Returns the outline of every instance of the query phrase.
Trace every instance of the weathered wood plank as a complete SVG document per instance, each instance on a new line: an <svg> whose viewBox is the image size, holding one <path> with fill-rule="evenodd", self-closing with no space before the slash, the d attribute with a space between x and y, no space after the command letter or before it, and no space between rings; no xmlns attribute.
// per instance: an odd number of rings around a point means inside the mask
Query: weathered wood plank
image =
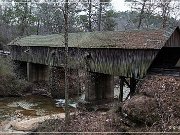
<svg viewBox="0 0 180 135"><path fill-rule="evenodd" d="M70 48L69 51L69 55L70 57L69 62L70 68L83 68L87 67L89 71L102 73L114 75L131 77L140 78L144 76L151 63L157 54L159 50L151 49L88 49ZM64 48L41 47L30 47L16 46L12 46L12 59L15 60L23 61L41 64L60 67L63 67L64 63ZM85 53L86 53L88 52L90 56L89 55L88 61L85 57Z"/></svg>

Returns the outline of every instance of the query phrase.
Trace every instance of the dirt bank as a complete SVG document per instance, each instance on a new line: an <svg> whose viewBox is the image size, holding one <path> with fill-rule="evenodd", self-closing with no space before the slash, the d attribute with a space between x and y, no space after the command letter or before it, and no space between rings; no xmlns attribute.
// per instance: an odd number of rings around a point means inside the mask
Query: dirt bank
<svg viewBox="0 0 180 135"><path fill-rule="evenodd" d="M162 131L171 132L180 131L180 78L171 76L153 75L155 76L147 76L137 89L139 92L132 98L124 103L123 108L122 106L123 113L126 113L131 120L135 122L139 122L143 123L143 124L148 127L143 131L155 131L153 132Z"/></svg>
<svg viewBox="0 0 180 135"><path fill-rule="evenodd" d="M130 99L119 105L119 103L114 103L115 110L113 106L109 111L105 112L98 111L98 109L91 112L85 111L78 111L75 115L71 117L69 126L65 127L64 124L64 120L48 120L44 122L38 127L37 132L180 132L180 116L179 114L180 110L179 105L180 107L180 78L176 77L155 75L157 76L147 76L138 87L138 92L135 96Z"/></svg>
<svg viewBox="0 0 180 135"><path fill-rule="evenodd" d="M126 128L121 127L121 125L115 121L119 119L119 117L113 113L109 112L93 112L79 111L74 114L74 115L70 117L70 122L68 126L66 128L65 126L65 122L62 118L62 120L58 119L54 120L48 120L43 123L38 127L37 132L119 132L126 131Z"/></svg>

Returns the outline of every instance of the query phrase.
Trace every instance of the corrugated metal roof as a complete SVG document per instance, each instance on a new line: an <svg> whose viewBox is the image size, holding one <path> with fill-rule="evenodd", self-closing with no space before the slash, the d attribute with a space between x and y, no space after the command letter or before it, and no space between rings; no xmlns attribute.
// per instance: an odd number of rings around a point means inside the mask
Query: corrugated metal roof
<svg viewBox="0 0 180 135"><path fill-rule="evenodd" d="M90 48L113 48L134 49L158 49L162 48L167 38L163 30L154 30L144 31L135 30L131 31L121 31L109 32L111 31L105 32L91 32L73 33L69 33L69 47ZM64 35L62 34L54 34L52 35L48 35L44 36L40 35L33 35L21 38L18 38L8 44L8 45L27 46L38 46L59 47L64 47Z"/></svg>

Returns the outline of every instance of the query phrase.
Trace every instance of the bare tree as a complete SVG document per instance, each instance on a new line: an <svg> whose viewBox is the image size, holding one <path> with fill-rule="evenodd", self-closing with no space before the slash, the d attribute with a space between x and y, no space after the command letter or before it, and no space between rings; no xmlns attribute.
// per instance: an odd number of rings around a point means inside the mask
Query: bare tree
<svg viewBox="0 0 180 135"><path fill-rule="evenodd" d="M102 30L101 29L101 20L102 8L102 1L100 0L99 4L99 8L98 21L98 31Z"/></svg>
<svg viewBox="0 0 180 135"><path fill-rule="evenodd" d="M88 31L91 32L92 30L92 23L91 19L92 15L91 16L92 8L92 0L88 0L88 6L89 4L88 11L88 24L89 28L88 26Z"/></svg>
<svg viewBox="0 0 180 135"><path fill-rule="evenodd" d="M154 12L157 6L156 5L156 4L151 2L151 0L126 0L124 1L131 2L132 2L131 6L131 10L133 11L137 11L138 13L137 20L136 18L137 22L136 20L137 23L137 27L138 29L142 28L145 23L146 23L147 28L148 26L148 22L145 22L145 20L151 16Z"/></svg>
<svg viewBox="0 0 180 135"><path fill-rule="evenodd" d="M159 0L158 4L160 9L161 9L162 24L162 28L166 28L168 20L168 19L170 16L170 10L172 9L171 5L170 5L172 0Z"/></svg>
<svg viewBox="0 0 180 135"><path fill-rule="evenodd" d="M125 0L126 2L130 2L133 3L129 6L131 6L131 12L136 11L139 13L137 17L139 19L135 19L137 20L137 28L140 29L143 22L145 10L146 10L146 4L147 0Z"/></svg>
<svg viewBox="0 0 180 135"><path fill-rule="evenodd" d="M142 22L143 16L144 18L144 14L145 10L144 12L147 0L143 0L143 1L140 13L139 18L138 24L137 28L140 29Z"/></svg>
<svg viewBox="0 0 180 135"><path fill-rule="evenodd" d="M111 0L99 0L98 14L98 31L101 31L101 26L102 18L103 4L105 6L109 5L109 4Z"/></svg>
<svg viewBox="0 0 180 135"><path fill-rule="evenodd" d="M68 79L68 0L65 1L64 10L64 35L65 51L65 124L67 125L69 122L69 113L68 102L69 98L68 100L69 96L68 87L69 82Z"/></svg>

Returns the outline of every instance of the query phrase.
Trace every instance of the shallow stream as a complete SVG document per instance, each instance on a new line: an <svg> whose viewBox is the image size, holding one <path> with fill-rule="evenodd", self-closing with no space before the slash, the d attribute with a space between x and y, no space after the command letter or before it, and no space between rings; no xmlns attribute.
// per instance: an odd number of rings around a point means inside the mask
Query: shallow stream
<svg viewBox="0 0 180 135"><path fill-rule="evenodd" d="M61 107L60 106L64 104L64 100L60 99L56 100L51 98L40 96L36 96L32 95L34 96L18 97L10 97L0 98L0 123L3 121L7 119L15 119L18 117L35 117L49 115L53 114L62 113L64 112L64 109ZM119 94L119 88L117 85L114 90L114 97L117 98ZM129 89L126 87L124 87L124 98L127 96ZM70 102L69 106L75 108L76 108L76 103L74 102ZM85 96L84 94L79 98L82 100L84 100ZM57 107L58 106L60 107Z"/></svg>
<svg viewBox="0 0 180 135"><path fill-rule="evenodd" d="M19 115L27 117L34 117L47 115L60 113L64 112L64 109L62 108L56 107L55 102L56 102L54 99L46 97L38 96L29 96L27 97L10 97L0 98L0 122L8 118L11 118L19 116Z"/></svg>

